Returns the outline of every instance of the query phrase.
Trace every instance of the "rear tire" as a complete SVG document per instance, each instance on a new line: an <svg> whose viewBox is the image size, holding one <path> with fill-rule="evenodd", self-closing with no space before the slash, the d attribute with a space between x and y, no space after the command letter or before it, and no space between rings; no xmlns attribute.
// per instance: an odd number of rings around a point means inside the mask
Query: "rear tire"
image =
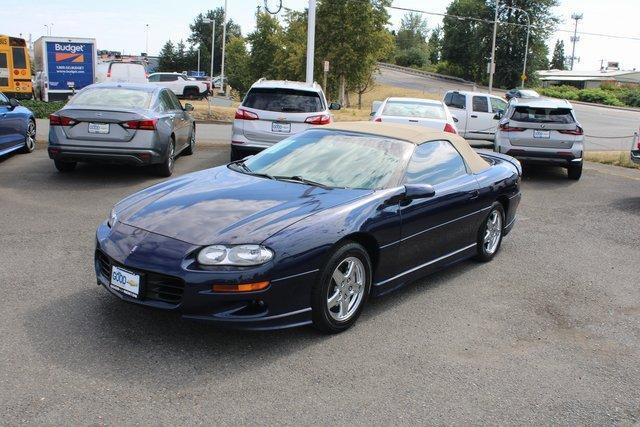
<svg viewBox="0 0 640 427"><path fill-rule="evenodd" d="M578 165L572 165L568 167L567 172L568 178L572 180L579 180L581 176L583 167L582 163Z"/></svg>
<svg viewBox="0 0 640 427"><path fill-rule="evenodd" d="M191 130L188 147L183 151L184 155L193 155L196 149L196 134L195 125L193 125Z"/></svg>
<svg viewBox="0 0 640 427"><path fill-rule="evenodd" d="M199 96L199 91L197 88L193 87L188 87L183 90L183 96L191 100L197 99Z"/></svg>
<svg viewBox="0 0 640 427"><path fill-rule="evenodd" d="M475 257L478 261L485 262L492 260L499 250L501 245L503 234L505 215L503 205L498 202L494 202L490 210L478 231L477 240L477 253Z"/></svg>
<svg viewBox="0 0 640 427"><path fill-rule="evenodd" d="M172 139L170 143L166 159L162 163L155 166L156 174L162 177L170 177L173 172L175 161L175 141Z"/></svg>
<svg viewBox="0 0 640 427"><path fill-rule="evenodd" d="M362 246L353 242L346 242L334 250L319 274L318 279L312 288L311 301L313 326L324 333L340 333L351 327L355 323L362 311L370 292L372 279L372 265L368 254Z"/></svg>
<svg viewBox="0 0 640 427"><path fill-rule="evenodd" d="M21 150L22 153L30 153L34 151L36 147L36 125L34 120L29 120L29 121L25 135L25 146Z"/></svg>
<svg viewBox="0 0 640 427"><path fill-rule="evenodd" d="M66 173L71 172L75 170L77 165L77 162L67 162L59 160L54 160L54 164L57 170L62 173Z"/></svg>

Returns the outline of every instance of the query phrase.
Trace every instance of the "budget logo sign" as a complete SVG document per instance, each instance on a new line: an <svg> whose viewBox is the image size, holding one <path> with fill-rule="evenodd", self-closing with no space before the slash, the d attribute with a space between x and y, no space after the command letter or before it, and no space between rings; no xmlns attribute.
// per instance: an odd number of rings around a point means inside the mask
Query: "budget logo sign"
<svg viewBox="0 0 640 427"><path fill-rule="evenodd" d="M93 59L93 45L89 43L57 42L47 42L47 51L49 82L50 88L54 90L68 90L70 84L72 83L76 90L84 87L93 83L94 78Z"/></svg>

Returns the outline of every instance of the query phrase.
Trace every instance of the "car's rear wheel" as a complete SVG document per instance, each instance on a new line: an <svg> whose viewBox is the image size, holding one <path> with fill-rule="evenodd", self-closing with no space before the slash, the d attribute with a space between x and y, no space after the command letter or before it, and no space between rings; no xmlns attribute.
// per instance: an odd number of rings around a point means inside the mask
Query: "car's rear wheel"
<svg viewBox="0 0 640 427"><path fill-rule="evenodd" d="M583 167L582 163L578 164L580 165L572 165L568 167L567 172L568 178L574 180L579 180L581 176Z"/></svg>
<svg viewBox="0 0 640 427"><path fill-rule="evenodd" d="M183 93L184 97L185 97L192 100L197 99L199 96L199 92L197 88L193 87L188 87L184 89Z"/></svg>
<svg viewBox="0 0 640 427"><path fill-rule="evenodd" d="M25 134L25 145L20 152L26 153L30 153L34 151L36 147L36 125L34 120L29 120Z"/></svg>
<svg viewBox="0 0 640 427"><path fill-rule="evenodd" d="M71 172L75 170L77 165L77 162L71 162L58 160L54 160L54 164L57 170L62 173Z"/></svg>
<svg viewBox="0 0 640 427"><path fill-rule="evenodd" d="M175 161L175 141L172 139L169 145L167 156L165 160L161 163L156 166L156 173L160 176L164 177L168 177L172 175L174 167Z"/></svg>
<svg viewBox="0 0 640 427"><path fill-rule="evenodd" d="M327 333L339 333L349 328L354 324L361 313L370 291L372 278L372 268L369 256L365 249L357 243L348 242L335 249L320 272L319 278L312 288L312 302L311 300L313 324L317 329Z"/></svg>
<svg viewBox="0 0 640 427"><path fill-rule="evenodd" d="M503 205L496 201L492 206L488 214L480 227L477 237L477 250L476 259L485 262L490 261L496 254L499 250L503 235L503 227L505 215Z"/></svg>
<svg viewBox="0 0 640 427"><path fill-rule="evenodd" d="M184 155L193 155L196 149L196 132L195 125L193 125L191 130L188 147L184 150Z"/></svg>

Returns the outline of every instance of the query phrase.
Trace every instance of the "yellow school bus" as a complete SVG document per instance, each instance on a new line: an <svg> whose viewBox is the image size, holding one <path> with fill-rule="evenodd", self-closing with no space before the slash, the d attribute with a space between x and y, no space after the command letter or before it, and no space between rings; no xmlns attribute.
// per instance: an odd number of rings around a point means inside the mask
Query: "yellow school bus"
<svg viewBox="0 0 640 427"><path fill-rule="evenodd" d="M27 45L24 39L5 35L0 35L0 92L4 93L7 97L21 99L30 99L32 95L31 66L29 52Z"/></svg>

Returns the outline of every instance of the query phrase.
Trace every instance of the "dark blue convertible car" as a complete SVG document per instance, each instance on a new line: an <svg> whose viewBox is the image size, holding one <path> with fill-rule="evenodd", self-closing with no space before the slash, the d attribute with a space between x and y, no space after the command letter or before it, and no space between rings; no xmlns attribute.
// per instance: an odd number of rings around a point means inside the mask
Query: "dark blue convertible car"
<svg viewBox="0 0 640 427"><path fill-rule="evenodd" d="M28 109L24 107L16 100L7 98L4 94L0 93L0 156L15 151L20 151L26 153L32 152L35 148L36 132L36 123L33 113Z"/></svg>
<svg viewBox="0 0 640 427"><path fill-rule="evenodd" d="M503 237L513 228L520 196L521 169L517 160L496 153L478 154L460 136L416 127L357 121L315 128L291 137L250 158L166 181L130 196L115 205L108 220L98 226L95 259L98 283L125 301L180 313L183 317L249 329L269 329L311 324L326 332L339 332L351 326L360 314L368 297L383 294L436 270L472 256L486 262L497 254Z"/></svg>

